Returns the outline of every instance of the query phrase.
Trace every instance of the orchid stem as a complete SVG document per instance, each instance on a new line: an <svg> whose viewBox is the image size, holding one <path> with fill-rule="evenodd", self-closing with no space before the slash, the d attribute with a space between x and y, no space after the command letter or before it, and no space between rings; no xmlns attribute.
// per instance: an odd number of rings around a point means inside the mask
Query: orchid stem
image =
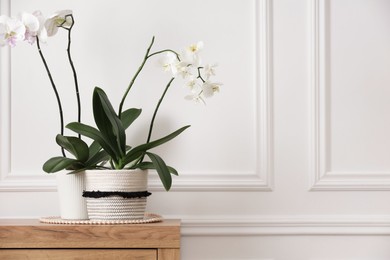
<svg viewBox="0 0 390 260"><path fill-rule="evenodd" d="M201 75L200 70L201 69L203 69L203 67L199 67L197 68L198 72L198 77L196 77L201 79L204 84L205 82L205 81Z"/></svg>
<svg viewBox="0 0 390 260"><path fill-rule="evenodd" d="M149 58L155 55L166 52L171 52L176 55L177 58L180 62L180 57L178 53L170 49L164 49L166 50L162 50L151 54L147 57Z"/></svg>
<svg viewBox="0 0 390 260"><path fill-rule="evenodd" d="M171 78L171 79L166 86L164 91L161 97L158 102L153 115L150 126L147 141L148 144L150 141L153 128L155 119L160 106L168 90L175 78Z"/></svg>
<svg viewBox="0 0 390 260"><path fill-rule="evenodd" d="M40 42L38 36L36 41L37 43L37 47L41 58L43 62L49 78L54 92L56 97L59 110L60 118L61 130L60 128L61 135L64 135L64 123L63 112L60 97L56 87L53 79L46 61L40 47ZM63 147L61 147L61 151L63 156L66 157L65 152Z"/></svg>
<svg viewBox="0 0 390 260"><path fill-rule="evenodd" d="M151 47L153 46L155 37L153 36L152 40L147 50L142 63L133 77L129 85L124 94L120 103L118 115L120 119L121 117L122 110L123 108L124 102L130 90L139 74L143 68L149 56L148 57Z"/></svg>
<svg viewBox="0 0 390 260"><path fill-rule="evenodd" d="M151 138L153 128L155 119L158 111L162 102L165 97L166 94L168 90L175 78L173 76L166 86L164 91L157 104L153 114L149 129L148 137L147 138L147 142L145 143L149 143ZM143 161L144 155L141 158L140 162L142 162Z"/></svg>
<svg viewBox="0 0 390 260"><path fill-rule="evenodd" d="M71 32L72 28L74 25L74 20L72 15L67 15L71 17L72 21L72 23L68 31L68 44L67 51L69 62L71 66L72 69L75 86L76 98L77 98L78 114L78 121L80 124L81 120L81 104L79 91L77 74L71 57ZM81 135L79 134L78 133L78 138L81 139Z"/></svg>
<svg viewBox="0 0 390 260"><path fill-rule="evenodd" d="M138 69L131 81L121 101L119 108L118 115L120 119L123 108L124 102L130 90L139 74L142 70L146 62L150 57L166 52L170 52L174 53L179 61L180 61L180 58L178 53L170 49L166 49L159 51L153 53L149 55L151 49L154 43L155 37L153 36L152 40L147 50L142 63L140 67Z"/></svg>

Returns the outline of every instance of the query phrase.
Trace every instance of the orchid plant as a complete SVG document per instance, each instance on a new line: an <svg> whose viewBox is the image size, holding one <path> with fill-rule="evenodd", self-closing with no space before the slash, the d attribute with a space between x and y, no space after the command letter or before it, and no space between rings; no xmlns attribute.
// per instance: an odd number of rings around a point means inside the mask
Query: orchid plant
<svg viewBox="0 0 390 260"><path fill-rule="evenodd" d="M48 173L53 173L65 169L75 173L88 169L155 169L159 176L166 190L170 189L172 182L171 174L178 174L177 170L167 165L159 155L148 151L171 140L187 129L189 125L183 127L164 137L155 140L151 140L155 119L161 104L175 79L179 77L184 79L184 84L190 92L185 99L205 104L205 99L209 98L219 91L222 84L211 80L215 74L216 64L207 64L203 66L200 53L203 48L203 41L191 45L180 54L172 49L165 49L153 52L154 36L148 47L141 64L125 90L117 111L114 108L103 89L96 87L93 92L93 114L96 127L81 123L81 104L76 70L72 60L71 51L71 32L75 21L71 10L63 10L45 18L39 10L31 14L24 12L15 17L0 16L0 45L15 47L19 42L26 41L32 45L36 43L38 51L44 65L57 101L60 120L60 132L56 137L56 142L61 148L62 155L51 158L43 164L43 170ZM127 97L137 78L149 59L157 55L165 55L158 61L163 69L171 74L171 78L167 83L155 108L150 124L146 142L140 145L133 147L127 145L125 131L140 115L143 110L136 108L123 109ZM42 51L40 43L46 43L49 37L55 36L60 29L68 31L68 42L67 55L73 74L78 110L77 122L71 122L65 127L75 132L78 136L64 136L64 123L61 99L47 63ZM90 145L83 141L81 136L93 139ZM73 156L71 158L66 155L65 150ZM144 161L146 155L151 161Z"/></svg>

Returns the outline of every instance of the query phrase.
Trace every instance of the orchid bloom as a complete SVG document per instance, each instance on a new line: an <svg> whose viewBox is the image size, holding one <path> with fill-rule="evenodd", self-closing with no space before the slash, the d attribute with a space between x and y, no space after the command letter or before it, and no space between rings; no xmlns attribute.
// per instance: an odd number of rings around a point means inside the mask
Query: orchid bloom
<svg viewBox="0 0 390 260"><path fill-rule="evenodd" d="M206 104L203 98L202 98L200 94L193 94L185 96L185 98L186 100L195 101L195 103L201 103L205 105Z"/></svg>
<svg viewBox="0 0 390 260"><path fill-rule="evenodd" d="M208 64L204 66L203 71L206 79L208 80L211 76L215 76L216 75L215 73L215 69L217 66L217 64L213 64L213 65Z"/></svg>
<svg viewBox="0 0 390 260"><path fill-rule="evenodd" d="M0 16L0 46L4 46L8 45L12 47L16 46L16 42L24 40L25 34L26 29L22 22L14 18L10 18L6 16Z"/></svg>
<svg viewBox="0 0 390 260"><path fill-rule="evenodd" d="M178 75L184 79L184 86L190 90L191 94L185 96L185 100L190 100L199 103L206 104L204 98L212 97L214 93L219 92L221 83L213 82L210 81L210 77L215 76L215 69L218 64L207 64L204 66L200 66L201 61L199 53L203 48L204 43L200 40L197 44L192 44L185 49L180 57L178 57L177 53L169 50L165 50L160 52L167 52L165 56L159 61L165 71L171 72L174 79Z"/></svg>
<svg viewBox="0 0 390 260"><path fill-rule="evenodd" d="M202 41L199 41L199 42L195 44L191 44L190 46L186 48L185 53L184 51L183 56L186 62L195 66L197 66L201 64L201 60L199 56L199 52L202 50L204 45Z"/></svg>
<svg viewBox="0 0 390 260"><path fill-rule="evenodd" d="M221 84L222 83L213 83L209 81L205 81L202 86L202 92L204 96L204 97L208 98L213 96L215 92L219 92Z"/></svg>
<svg viewBox="0 0 390 260"><path fill-rule="evenodd" d="M20 17L20 21L22 22L26 29L25 32L25 40L29 42L27 43L33 44L35 41L39 31L40 25L38 18L32 14L31 14L24 12L19 15Z"/></svg>
<svg viewBox="0 0 390 260"><path fill-rule="evenodd" d="M203 49L204 44L202 43L204 42L200 41L199 42L195 44L191 44L188 48L187 46L187 51L190 53L194 54L198 53L201 49Z"/></svg>
<svg viewBox="0 0 390 260"><path fill-rule="evenodd" d="M39 27L37 36L38 36L40 41L42 42L46 42L47 40L47 31L45 27L45 23L46 19L45 18L41 12L42 11L37 11L33 12L33 14L38 20L39 22Z"/></svg>
<svg viewBox="0 0 390 260"><path fill-rule="evenodd" d="M59 27L70 28L73 23L73 19L69 16L73 15L71 10L63 10L57 12L48 18L45 23L45 27L47 31L47 36L52 36L56 34L58 30Z"/></svg>
<svg viewBox="0 0 390 260"><path fill-rule="evenodd" d="M178 74L184 79L191 79L193 76L195 72L195 68L190 64L187 64L189 63L182 61L184 62L179 62L177 65Z"/></svg>
<svg viewBox="0 0 390 260"><path fill-rule="evenodd" d="M179 61L178 61L177 57L174 53L170 52L168 52L164 58L160 60L160 62L165 71L169 71L171 72L173 77L175 77L178 71L177 65Z"/></svg>
<svg viewBox="0 0 390 260"><path fill-rule="evenodd" d="M201 91L201 87L199 83L199 80L196 79L195 76L190 76L186 82L185 84L190 90L190 91L194 93L199 92Z"/></svg>

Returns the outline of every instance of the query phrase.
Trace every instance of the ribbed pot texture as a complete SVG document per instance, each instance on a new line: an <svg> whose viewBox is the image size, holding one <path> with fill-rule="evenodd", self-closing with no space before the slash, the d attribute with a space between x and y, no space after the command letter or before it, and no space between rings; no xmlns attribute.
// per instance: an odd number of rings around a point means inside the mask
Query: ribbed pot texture
<svg viewBox="0 0 390 260"><path fill-rule="evenodd" d="M81 172L76 174L66 174L66 172L61 172L56 174L57 180L57 186L59 198L60 212L62 219L73 220L77 220L88 219L86 201L82 196L83 190L85 190L85 173Z"/></svg>

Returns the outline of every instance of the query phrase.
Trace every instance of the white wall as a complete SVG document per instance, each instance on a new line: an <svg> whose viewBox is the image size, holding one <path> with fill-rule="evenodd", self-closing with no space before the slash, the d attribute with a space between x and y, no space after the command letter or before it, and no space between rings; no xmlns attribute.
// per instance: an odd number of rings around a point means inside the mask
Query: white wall
<svg viewBox="0 0 390 260"><path fill-rule="evenodd" d="M167 146L159 149L168 162L180 170L181 176L174 179L172 192L165 193L155 176L151 176L150 187L154 194L150 197L149 211L161 214L167 218L182 218L182 259L274 259L283 260L366 259L390 259L390 205L388 201L390 185L390 120L386 113L390 107L390 74L386 72L390 65L390 2L385 0L301 0L268 0L156 1L98 1L0 0L0 14L39 10L47 14L60 9L72 9L76 20L72 46L74 61L79 74L85 121L90 123L90 94L95 85L103 87L115 104L119 102L121 94L140 63L152 35L156 36L155 50L166 48L180 49L201 39L205 42L204 61L219 63L217 79L224 83L220 94L209 100L205 107L183 101L184 92L179 80L163 105L157 124L156 138L186 124L193 125L188 131ZM48 176L41 171L41 164L58 151L53 139L58 130L56 104L35 46L22 45L11 50L1 49L0 70L0 218L20 218L58 215L58 209L54 176ZM142 105L144 116L130 134L135 143L144 140L148 119L160 92L169 78L151 61L141 75L126 105L138 107ZM63 32L43 47L67 106L66 120L70 121L75 110L73 91L65 89L73 84L65 50L66 38Z"/></svg>

